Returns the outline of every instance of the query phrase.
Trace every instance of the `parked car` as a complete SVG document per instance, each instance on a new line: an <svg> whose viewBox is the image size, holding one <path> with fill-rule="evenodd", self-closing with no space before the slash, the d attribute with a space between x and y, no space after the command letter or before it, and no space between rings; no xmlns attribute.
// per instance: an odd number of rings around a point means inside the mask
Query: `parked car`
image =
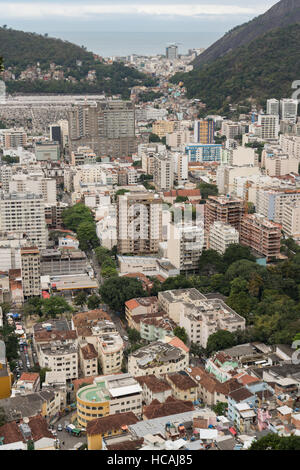
<svg viewBox="0 0 300 470"><path fill-rule="evenodd" d="M60 424L58 424L57 429L57 431L62 431L63 429L62 425Z"/></svg>

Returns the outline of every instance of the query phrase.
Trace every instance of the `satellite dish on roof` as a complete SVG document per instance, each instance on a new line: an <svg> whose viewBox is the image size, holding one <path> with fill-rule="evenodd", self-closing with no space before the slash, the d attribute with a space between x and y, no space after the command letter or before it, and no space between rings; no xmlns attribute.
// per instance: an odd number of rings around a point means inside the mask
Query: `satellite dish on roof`
<svg viewBox="0 0 300 470"><path fill-rule="evenodd" d="M192 369L191 368L187 368L187 369L188 372L192 372Z"/></svg>
<svg viewBox="0 0 300 470"><path fill-rule="evenodd" d="M200 376L198 375L196 376L196 380L200 381L198 380L200 380Z"/></svg>
<svg viewBox="0 0 300 470"><path fill-rule="evenodd" d="M26 418L23 418L23 422L26 424L30 423L29 422L29 418L28 417L24 417Z"/></svg>

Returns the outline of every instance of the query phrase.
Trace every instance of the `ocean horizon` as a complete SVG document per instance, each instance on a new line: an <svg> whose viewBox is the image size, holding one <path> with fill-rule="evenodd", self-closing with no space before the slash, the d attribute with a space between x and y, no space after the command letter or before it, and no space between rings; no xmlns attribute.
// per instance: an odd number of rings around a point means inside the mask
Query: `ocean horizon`
<svg viewBox="0 0 300 470"><path fill-rule="evenodd" d="M89 50L104 57L123 56L128 56L132 54L143 55L147 56L161 54L165 54L165 50L168 44L177 43L179 54L186 54L189 49L198 48L207 48L224 34L224 31L218 32L121 32L106 32L90 31L86 32L78 31L48 31L49 36L58 38L72 42L80 46L84 46Z"/></svg>

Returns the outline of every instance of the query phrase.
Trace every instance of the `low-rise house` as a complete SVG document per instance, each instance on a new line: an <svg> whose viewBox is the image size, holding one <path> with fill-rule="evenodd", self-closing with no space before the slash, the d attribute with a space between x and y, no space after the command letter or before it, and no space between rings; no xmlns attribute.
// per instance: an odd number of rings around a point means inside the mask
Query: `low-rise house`
<svg viewBox="0 0 300 470"><path fill-rule="evenodd" d="M151 317L151 315L158 312L158 302L157 297L153 296L154 297L137 298L129 300L125 302L125 313L126 319L130 328L134 328L133 322L135 318L141 315Z"/></svg>
<svg viewBox="0 0 300 470"><path fill-rule="evenodd" d="M216 353L213 357L209 358L207 362L205 367L208 372L214 375L219 382L223 383L232 378L237 373L238 362L234 360L230 356L223 353Z"/></svg>
<svg viewBox="0 0 300 470"><path fill-rule="evenodd" d="M140 326L140 334L142 339L145 339L151 342L159 340L163 340L167 336L173 336L173 331L177 324L167 317L162 317L158 318L156 317L146 318L148 317L141 319Z"/></svg>
<svg viewBox="0 0 300 470"><path fill-rule="evenodd" d="M166 374L165 378L167 382L171 385L172 389L172 395L176 398L180 400L188 400L192 402L196 402L198 397L198 383L184 371L179 372Z"/></svg>
<svg viewBox="0 0 300 470"><path fill-rule="evenodd" d="M185 346L183 342L176 337L172 338L171 340L166 337L164 341L157 341L145 346L130 354L128 358L128 372L134 376L151 375L160 375L168 373L183 370L188 366L189 360L189 349Z"/></svg>
<svg viewBox="0 0 300 470"><path fill-rule="evenodd" d="M19 395L1 400L1 406L3 409L8 422L21 420L24 418L30 418L40 414L46 418L52 417L59 413L61 409L61 404L59 391L54 390L50 388L46 388L40 391L23 395Z"/></svg>
<svg viewBox="0 0 300 470"><path fill-rule="evenodd" d="M30 393L38 391L40 388L40 375L37 373L23 372L18 380L14 385L13 390L14 394L20 393L18 394Z"/></svg>
<svg viewBox="0 0 300 470"><path fill-rule="evenodd" d="M133 412L126 412L99 418L90 421L87 425L87 434L88 450L103 450L103 440L105 437L114 436L118 435L123 436L127 434L128 426L135 424L140 421Z"/></svg>
<svg viewBox="0 0 300 470"><path fill-rule="evenodd" d="M170 384L165 380L163 378L157 377L154 375L144 375L146 376L135 377L135 378L142 388L142 399L144 404L149 405L153 400L157 400L161 403L164 403L168 397L172 395L172 389Z"/></svg>
<svg viewBox="0 0 300 470"><path fill-rule="evenodd" d="M22 420L22 422L11 421L0 427L0 444L2 450L8 450L13 448L12 444L21 450L26 450L29 442L33 442L34 450L56 450L54 435L48 430L48 425L46 419L39 415L38 415L31 418Z"/></svg>
<svg viewBox="0 0 300 470"><path fill-rule="evenodd" d="M181 400L177 399L172 396L169 396L164 403L160 403L158 400L153 400L149 405L144 407L143 412L143 418L144 420L157 418L166 416L170 416L174 414L182 413L194 410L193 402L186 400Z"/></svg>
<svg viewBox="0 0 300 470"><path fill-rule="evenodd" d="M88 343L80 345L79 354L80 367L82 372L84 376L97 376L98 374L98 355L96 350L93 344Z"/></svg>

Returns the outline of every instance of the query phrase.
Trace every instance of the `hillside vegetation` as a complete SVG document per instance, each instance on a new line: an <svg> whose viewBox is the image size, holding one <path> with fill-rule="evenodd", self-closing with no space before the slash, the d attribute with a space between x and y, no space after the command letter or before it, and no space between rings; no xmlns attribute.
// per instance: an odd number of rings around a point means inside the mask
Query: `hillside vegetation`
<svg viewBox="0 0 300 470"><path fill-rule="evenodd" d="M49 93L95 93L120 94L124 97L128 97L130 93L130 88L137 85L152 86L157 83L152 78L120 63L106 64L101 62L95 58L93 53L88 51L84 48L63 40L52 38L34 33L13 30L2 27L0 31L0 55L3 59L5 70L10 69L15 75L17 80L8 80L7 85L8 92ZM72 76L77 82L73 83L65 80L51 80L47 81L39 80L18 80L21 72L31 66L36 67L38 62L41 70L47 71L51 63L55 63L64 73L65 77ZM86 82L86 77L89 70L96 70L96 82ZM78 61L82 62L80 66L76 65Z"/></svg>
<svg viewBox="0 0 300 470"><path fill-rule="evenodd" d="M288 26L300 22L300 0L281 0L272 7L266 12L250 21L234 28L217 41L196 58L193 63L195 68L199 68L206 64L211 62L237 49L242 46L246 45L266 33L274 29Z"/></svg>
<svg viewBox="0 0 300 470"><path fill-rule="evenodd" d="M176 74L171 80L174 84L183 81L187 89L188 98L197 98L206 103L208 112L212 110L225 112L229 103L244 103L250 99L265 105L265 99L272 98L290 97L293 91L291 87L294 80L300 79L300 25L296 24L290 27L276 29L251 42L248 46L243 46L199 70L194 70L187 74Z"/></svg>

